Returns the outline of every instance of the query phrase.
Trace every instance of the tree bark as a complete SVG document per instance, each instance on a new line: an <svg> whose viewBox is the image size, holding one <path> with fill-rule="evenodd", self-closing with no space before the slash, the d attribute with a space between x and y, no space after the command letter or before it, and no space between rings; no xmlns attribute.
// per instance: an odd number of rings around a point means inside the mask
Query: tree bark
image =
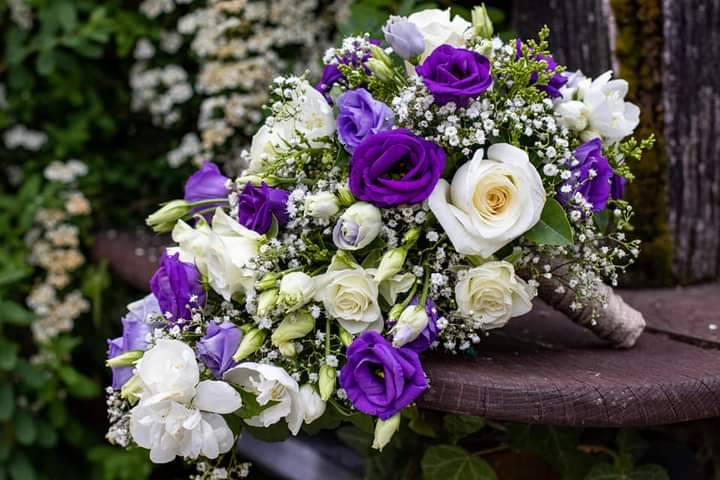
<svg viewBox="0 0 720 480"><path fill-rule="evenodd" d="M670 159L669 176L669 191L670 201L669 224L674 242L673 271L680 283L692 283L719 279L720 275L720 78L718 71L720 60L720 0L695 0L685 1L663 0L664 28L663 91L665 135Z"/></svg>
<svg viewBox="0 0 720 480"><path fill-rule="evenodd" d="M614 38L612 15L608 0L551 0L544 2L533 0L515 0L513 10L513 19L514 27L522 38L535 37L542 26L547 24L551 31L550 40L552 53L556 61L567 66L570 71L581 69L586 75L595 76L612 68L612 42Z"/></svg>

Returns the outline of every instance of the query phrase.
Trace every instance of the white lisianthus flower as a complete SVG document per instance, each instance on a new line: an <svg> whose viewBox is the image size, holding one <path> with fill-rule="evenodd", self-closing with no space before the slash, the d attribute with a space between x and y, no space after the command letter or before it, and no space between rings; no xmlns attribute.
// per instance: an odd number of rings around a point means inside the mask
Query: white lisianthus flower
<svg viewBox="0 0 720 480"><path fill-rule="evenodd" d="M299 409L301 405L304 410L303 419L305 424L309 424L320 418L325 413L326 407L326 402L322 400L320 395L311 384L306 384L300 387L299 397L301 401L298 407Z"/></svg>
<svg viewBox="0 0 720 480"><path fill-rule="evenodd" d="M473 319L478 327L486 330L503 327L510 318L524 315L532 310L532 302L535 292L527 283L516 275L513 265L504 261L493 261L468 270L455 287L455 294L458 310L462 314Z"/></svg>
<svg viewBox="0 0 720 480"><path fill-rule="evenodd" d="M318 139L331 136L335 131L335 120L332 107L328 104L323 95L310 85L306 80L301 80L296 86L286 111L279 113L272 125L264 124L253 138L250 150L250 164L245 173L250 174L261 172L269 162L273 161L278 154L287 151L288 147L298 140L298 132L313 146L320 146Z"/></svg>
<svg viewBox="0 0 720 480"><path fill-rule="evenodd" d="M256 272L246 267L247 263L258 255L261 235L245 227L227 215L222 209L218 207L213 218L206 255L207 272L210 285L214 291L229 301L234 293L244 291L252 288L256 278Z"/></svg>
<svg viewBox="0 0 720 480"><path fill-rule="evenodd" d="M449 8L445 10L435 9L429 9L420 11L409 16L408 20L416 26L424 38L425 44L425 49L420 59L423 60L433 52L439 45L448 44L457 47L461 47L465 46L465 39L464 34L471 27L470 23L459 16L451 17L451 12Z"/></svg>
<svg viewBox="0 0 720 480"><path fill-rule="evenodd" d="M193 459L203 456L212 459L230 450L234 443L234 436L221 414L229 414L239 409L243 405L239 393L224 381L199 381L199 368L193 350L186 344L177 340L162 339L147 352L137 364L137 373L140 385L139 402L131 411L130 432L133 439L139 446L150 450L150 459L155 463L168 463L178 456Z"/></svg>
<svg viewBox="0 0 720 480"><path fill-rule="evenodd" d="M399 295L410 290L417 279L412 273L406 273L402 274L397 274L392 277L382 281L380 284L379 289L380 294L389 305L395 305L398 295ZM374 275L377 275L376 270L370 268L368 272Z"/></svg>
<svg viewBox="0 0 720 480"><path fill-rule="evenodd" d="M364 248L372 242L379 234L383 225L381 213L379 209L373 205L365 202L357 202L349 207L341 216L338 220L333 231L333 240L335 244L339 249L352 251Z"/></svg>
<svg viewBox="0 0 720 480"><path fill-rule="evenodd" d="M302 272L292 272L283 276L280 282L278 303L283 304L288 307L289 312L294 311L308 303L312 299L315 292L315 282L313 278Z"/></svg>
<svg viewBox="0 0 720 480"><path fill-rule="evenodd" d="M297 382L283 369L276 366L249 362L245 362L228 370L224 375L224 380L237 385L248 392L254 394L259 405L266 406L271 400L275 404L263 409L257 416L244 420L248 425L267 428L285 418L292 435L297 435L301 427L306 414L306 407Z"/></svg>
<svg viewBox="0 0 720 480"><path fill-rule="evenodd" d="M316 194L307 196L304 203L305 211L305 215L317 218L328 219L335 215L340 209L338 199L332 192L320 192Z"/></svg>
<svg viewBox="0 0 720 480"><path fill-rule="evenodd" d="M316 277L316 289L315 300L322 302L328 314L337 320L344 329L353 334L358 334L367 330L381 331L383 326L382 312L378 303L379 284L374 280L373 272L358 267L336 270L330 270L324 274Z"/></svg>
<svg viewBox="0 0 720 480"><path fill-rule="evenodd" d="M505 245L530 230L539 220L545 203L546 195L540 176L524 151L511 145L502 143L493 145L488 149L487 158L483 158L483 150L478 150L472 159L459 168L450 184L441 178L429 198L429 207L444 229L457 251L462 254L489 257Z"/></svg>
<svg viewBox="0 0 720 480"><path fill-rule="evenodd" d="M428 324L429 318L426 309L420 305L409 305L402 312L391 332L393 335L392 345L397 348L413 341L421 334Z"/></svg>
<svg viewBox="0 0 720 480"><path fill-rule="evenodd" d="M206 254L209 247L210 227L204 219L200 218L194 228L182 220L177 222L172 232L172 240L178 244L177 248L168 250L173 254L177 251L180 255L180 260L187 263L193 263L203 275L207 275L207 267L205 259Z"/></svg>
<svg viewBox="0 0 720 480"><path fill-rule="evenodd" d="M563 126L575 131L582 131L586 129L588 125L589 115L589 109L583 102L574 100L573 100L556 103L554 112L559 125Z"/></svg>

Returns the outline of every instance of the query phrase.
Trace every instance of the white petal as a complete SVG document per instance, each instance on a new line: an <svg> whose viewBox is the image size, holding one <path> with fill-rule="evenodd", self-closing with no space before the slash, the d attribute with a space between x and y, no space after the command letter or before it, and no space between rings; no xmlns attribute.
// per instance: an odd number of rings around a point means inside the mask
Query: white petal
<svg viewBox="0 0 720 480"><path fill-rule="evenodd" d="M222 381L214 381L206 380L199 383L197 387L197 392L193 402L194 407L206 412L225 414L233 413L242 406L242 402L240 394L230 385Z"/></svg>

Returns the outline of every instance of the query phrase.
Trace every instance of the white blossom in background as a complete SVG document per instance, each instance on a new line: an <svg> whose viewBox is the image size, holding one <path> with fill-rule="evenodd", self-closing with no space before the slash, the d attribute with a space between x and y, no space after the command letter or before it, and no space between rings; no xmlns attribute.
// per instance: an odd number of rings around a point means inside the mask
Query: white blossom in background
<svg viewBox="0 0 720 480"><path fill-rule="evenodd" d="M0 109L6 109L8 105L6 92L6 88L4 84L0 84Z"/></svg>
<svg viewBox="0 0 720 480"><path fill-rule="evenodd" d="M34 20L31 8L28 0L8 0L7 4L10 11L10 18L16 25L25 30L30 30L33 26Z"/></svg>
<svg viewBox="0 0 720 480"><path fill-rule="evenodd" d="M18 124L5 131L3 135L4 144L8 149L23 148L32 151L38 151L46 144L48 139L46 134L40 131L32 130L23 125Z"/></svg>

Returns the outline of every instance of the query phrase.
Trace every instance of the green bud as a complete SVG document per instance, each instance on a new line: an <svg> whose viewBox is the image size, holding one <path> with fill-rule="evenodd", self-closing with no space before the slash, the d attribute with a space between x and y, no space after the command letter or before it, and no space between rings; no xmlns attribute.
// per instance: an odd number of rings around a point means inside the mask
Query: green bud
<svg viewBox="0 0 720 480"><path fill-rule="evenodd" d="M256 283L256 290L261 292L269 289L277 287L277 284L279 280L279 276L274 273L268 273L261 279Z"/></svg>
<svg viewBox="0 0 720 480"><path fill-rule="evenodd" d="M138 375L133 375L123 386L121 389L121 398L130 402L133 403L139 400L139 395L142 391L142 383Z"/></svg>
<svg viewBox="0 0 720 480"><path fill-rule="evenodd" d="M192 208L189 203L184 200L173 200L173 201L163 204L160 209L150 215L146 219L146 224L158 233L164 233L172 231L178 220L179 220L190 212Z"/></svg>
<svg viewBox="0 0 720 480"><path fill-rule="evenodd" d="M342 250L338 250L332 259L328 270L333 270L352 269L358 266L354 258L349 252Z"/></svg>
<svg viewBox="0 0 720 480"><path fill-rule="evenodd" d="M355 203L356 203L356 199L349 189L345 185L337 188L337 195L339 202L342 207L348 207Z"/></svg>
<svg viewBox="0 0 720 480"><path fill-rule="evenodd" d="M243 338L236 352L233 356L233 358L236 362L240 362L257 351L264 343L267 337L267 331L255 328L248 332Z"/></svg>
<svg viewBox="0 0 720 480"><path fill-rule="evenodd" d="M403 237L402 242L405 244L413 244L419 239L420 233L420 229L418 228L413 228L409 230L408 230Z"/></svg>
<svg viewBox="0 0 720 480"><path fill-rule="evenodd" d="M492 23L484 3L479 6L476 6L472 11L472 21L475 33L479 37L487 39L492 38L494 32Z"/></svg>
<svg viewBox="0 0 720 480"><path fill-rule="evenodd" d="M407 255L407 249L402 247L401 247L388 250L383 256L377 271L375 274L375 281L379 283L392 277L401 271Z"/></svg>
<svg viewBox="0 0 720 480"><path fill-rule="evenodd" d="M376 78L383 82L391 82L394 78L394 74L391 68L387 64L382 61L375 58L370 58L366 63L367 68L371 71Z"/></svg>
<svg viewBox="0 0 720 480"><path fill-rule="evenodd" d="M238 186L242 187L248 184L252 184L254 186L261 186L262 183L265 183L269 186L277 186L279 183L278 178L274 176L265 177L257 175L246 175L237 179L236 182Z"/></svg>
<svg viewBox="0 0 720 480"><path fill-rule="evenodd" d="M289 342L278 345L278 349L283 356L287 358L294 358L297 353L295 345L293 342Z"/></svg>
<svg viewBox="0 0 720 480"><path fill-rule="evenodd" d="M243 335L246 335L255 328L255 325L252 323L247 323L240 326L240 329L243 333Z"/></svg>
<svg viewBox="0 0 720 480"><path fill-rule="evenodd" d="M400 426L401 417L401 413L397 413L385 421L378 419L376 423L372 448L381 451L391 440L394 435L398 430Z"/></svg>
<svg viewBox="0 0 720 480"><path fill-rule="evenodd" d="M321 399L328 402L335 390L336 382L336 369L327 365L323 365L320 369L318 382Z"/></svg>
<svg viewBox="0 0 720 480"><path fill-rule="evenodd" d="M339 327L339 331L338 335L341 341L345 347L348 347L353 341L353 336L348 331L341 327Z"/></svg>
<svg viewBox="0 0 720 480"><path fill-rule="evenodd" d="M257 316L264 316L268 314L275 306L277 302L279 289L278 291L277 287L272 289L263 291L258 295L257 300Z"/></svg>
<svg viewBox="0 0 720 480"><path fill-rule="evenodd" d="M106 362L106 366L111 367L122 367L133 366L139 359L143 357L144 352L141 350L131 350L107 360Z"/></svg>
<svg viewBox="0 0 720 480"><path fill-rule="evenodd" d="M302 310L293 313L287 316L282 320L273 333L271 339L273 345L278 346L296 339L302 338L312 331L315 327L315 319L306 311Z"/></svg>
<svg viewBox="0 0 720 480"><path fill-rule="evenodd" d="M400 316L404 310L405 306L401 304L395 304L391 309L388 315L389 320L394 322L397 321Z"/></svg>
<svg viewBox="0 0 720 480"><path fill-rule="evenodd" d="M387 54L384 49L376 45L370 45L371 54L372 58L380 61L389 67L392 66L392 60Z"/></svg>

